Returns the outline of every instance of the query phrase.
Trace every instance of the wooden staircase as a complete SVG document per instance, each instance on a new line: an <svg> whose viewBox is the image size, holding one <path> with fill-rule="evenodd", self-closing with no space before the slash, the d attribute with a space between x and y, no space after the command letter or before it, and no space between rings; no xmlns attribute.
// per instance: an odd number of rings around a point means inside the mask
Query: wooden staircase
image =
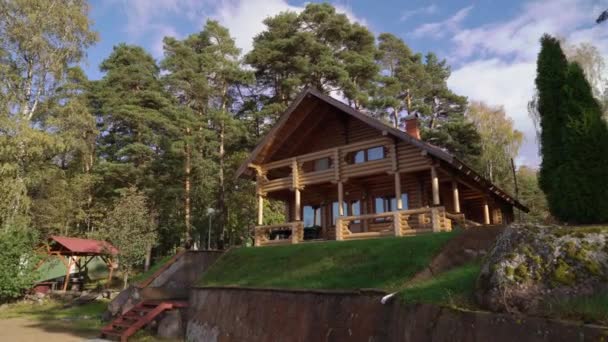
<svg viewBox="0 0 608 342"><path fill-rule="evenodd" d="M187 307L187 301L171 300L164 300L162 301L143 301L137 304L131 309L118 317L102 329L101 333L101 337L106 338L118 339L122 342L126 342L130 336L146 325L151 322L159 315L165 311L180 308Z"/></svg>

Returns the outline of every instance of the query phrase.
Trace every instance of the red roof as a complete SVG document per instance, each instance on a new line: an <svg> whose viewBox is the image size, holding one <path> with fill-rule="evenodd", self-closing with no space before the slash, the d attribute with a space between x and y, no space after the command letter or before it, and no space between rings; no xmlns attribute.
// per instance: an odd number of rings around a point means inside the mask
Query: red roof
<svg viewBox="0 0 608 342"><path fill-rule="evenodd" d="M51 240L56 242L69 251L75 254L101 254L99 255L109 254L116 255L120 251L108 242L99 240L87 239L59 236L51 236Z"/></svg>

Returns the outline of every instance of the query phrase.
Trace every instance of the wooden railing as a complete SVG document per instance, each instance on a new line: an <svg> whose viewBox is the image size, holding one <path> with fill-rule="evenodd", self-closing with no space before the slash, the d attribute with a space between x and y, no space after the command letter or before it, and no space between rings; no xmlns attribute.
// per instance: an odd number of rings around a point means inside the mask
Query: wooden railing
<svg viewBox="0 0 608 342"><path fill-rule="evenodd" d="M300 222L292 222L270 225L256 226L254 232L254 245L257 246L278 245L285 244L296 244L304 240L304 235L303 222L299 221Z"/></svg>
<svg viewBox="0 0 608 342"><path fill-rule="evenodd" d="M345 181L349 178L381 173L393 170L394 158L394 141L386 137L373 139L306 154L287 159L275 161L265 164L255 166L263 176L258 179L260 192L269 192L286 189L300 188L307 185L341 180ZM355 164L346 160L347 155L352 152L366 149L373 147L384 147L388 153L381 159ZM304 171L302 167L304 163L316 161L324 158L330 158L331 162L330 168L324 170L312 171ZM271 179L267 178L268 173L274 170L289 167L292 169L290 175L283 177ZM295 167L297 171L294 173Z"/></svg>
<svg viewBox="0 0 608 342"><path fill-rule="evenodd" d="M433 207L408 210L393 211L384 213L337 217L335 231L336 240L344 240L361 239L386 236L406 236L429 232L452 231L452 221L448 218L444 207ZM254 234L255 246L261 246L295 244L304 241L304 222L298 221L272 225L256 226ZM350 228L353 223L361 225L366 220L370 229L364 232L353 232Z"/></svg>
<svg viewBox="0 0 608 342"><path fill-rule="evenodd" d="M385 236L403 236L426 232L452 231L452 221L446 217L446 212L444 207L433 207L431 208L425 208L395 211L378 214L371 214L352 216L346 216L338 217L336 221L336 240L360 239L365 238ZM367 221L366 226L372 228L364 232L353 232L350 228L351 224L355 223L360 225Z"/></svg>
<svg viewBox="0 0 608 342"><path fill-rule="evenodd" d="M450 219L452 221L456 223L461 227L465 227L466 225L466 219L464 214L462 213L452 213L446 212L446 217Z"/></svg>

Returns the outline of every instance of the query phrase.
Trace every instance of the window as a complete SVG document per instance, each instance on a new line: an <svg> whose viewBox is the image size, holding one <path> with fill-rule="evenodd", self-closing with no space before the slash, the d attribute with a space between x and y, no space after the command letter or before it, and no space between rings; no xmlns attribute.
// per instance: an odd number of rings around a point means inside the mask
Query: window
<svg viewBox="0 0 608 342"><path fill-rule="evenodd" d="M321 208L319 207L315 207L307 205L303 207L303 219L304 227L322 226L321 225Z"/></svg>
<svg viewBox="0 0 608 342"><path fill-rule="evenodd" d="M349 154L347 161L351 164L357 164L366 162L371 161L383 159L386 157L385 148L382 146L378 146L367 149L356 151Z"/></svg>
<svg viewBox="0 0 608 342"><path fill-rule="evenodd" d="M338 206L338 202L333 202L332 205L332 225L335 226L337 218L339 215ZM347 207L346 203L343 203L343 211L346 215L347 211Z"/></svg>
<svg viewBox="0 0 608 342"><path fill-rule="evenodd" d="M365 162L365 151L363 150L359 151L357 151L354 155L354 160L353 160L355 164L361 163Z"/></svg>
<svg viewBox="0 0 608 342"><path fill-rule="evenodd" d="M352 216L356 216L361 215L361 204L359 200L351 201L348 215ZM356 224L360 223L360 220L351 221Z"/></svg>
<svg viewBox="0 0 608 342"><path fill-rule="evenodd" d="M331 161L329 157L325 157L320 159L314 160L313 169L313 171L320 171L329 169L331 166Z"/></svg>
<svg viewBox="0 0 608 342"><path fill-rule="evenodd" d="M396 200L394 196L383 196L374 198L374 205L375 213L379 214L380 213L388 212L397 210L397 205ZM401 197L402 199L402 209L408 209L408 195L404 192Z"/></svg>
<svg viewBox="0 0 608 342"><path fill-rule="evenodd" d="M382 159L384 158L384 148L381 146L377 147L374 147L367 150L367 160L370 161Z"/></svg>

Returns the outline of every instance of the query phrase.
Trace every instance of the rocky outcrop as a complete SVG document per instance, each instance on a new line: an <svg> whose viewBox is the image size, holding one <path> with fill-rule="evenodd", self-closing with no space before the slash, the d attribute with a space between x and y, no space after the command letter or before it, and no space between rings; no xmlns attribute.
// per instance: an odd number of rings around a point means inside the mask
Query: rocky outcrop
<svg viewBox="0 0 608 342"><path fill-rule="evenodd" d="M600 227L572 228L549 226L527 225L510 225L497 240L496 245L487 256L478 279L476 293L478 303L483 307L492 311L500 311L536 313L543 303L565 297L588 295L604 288L608 275L608 230Z"/></svg>

